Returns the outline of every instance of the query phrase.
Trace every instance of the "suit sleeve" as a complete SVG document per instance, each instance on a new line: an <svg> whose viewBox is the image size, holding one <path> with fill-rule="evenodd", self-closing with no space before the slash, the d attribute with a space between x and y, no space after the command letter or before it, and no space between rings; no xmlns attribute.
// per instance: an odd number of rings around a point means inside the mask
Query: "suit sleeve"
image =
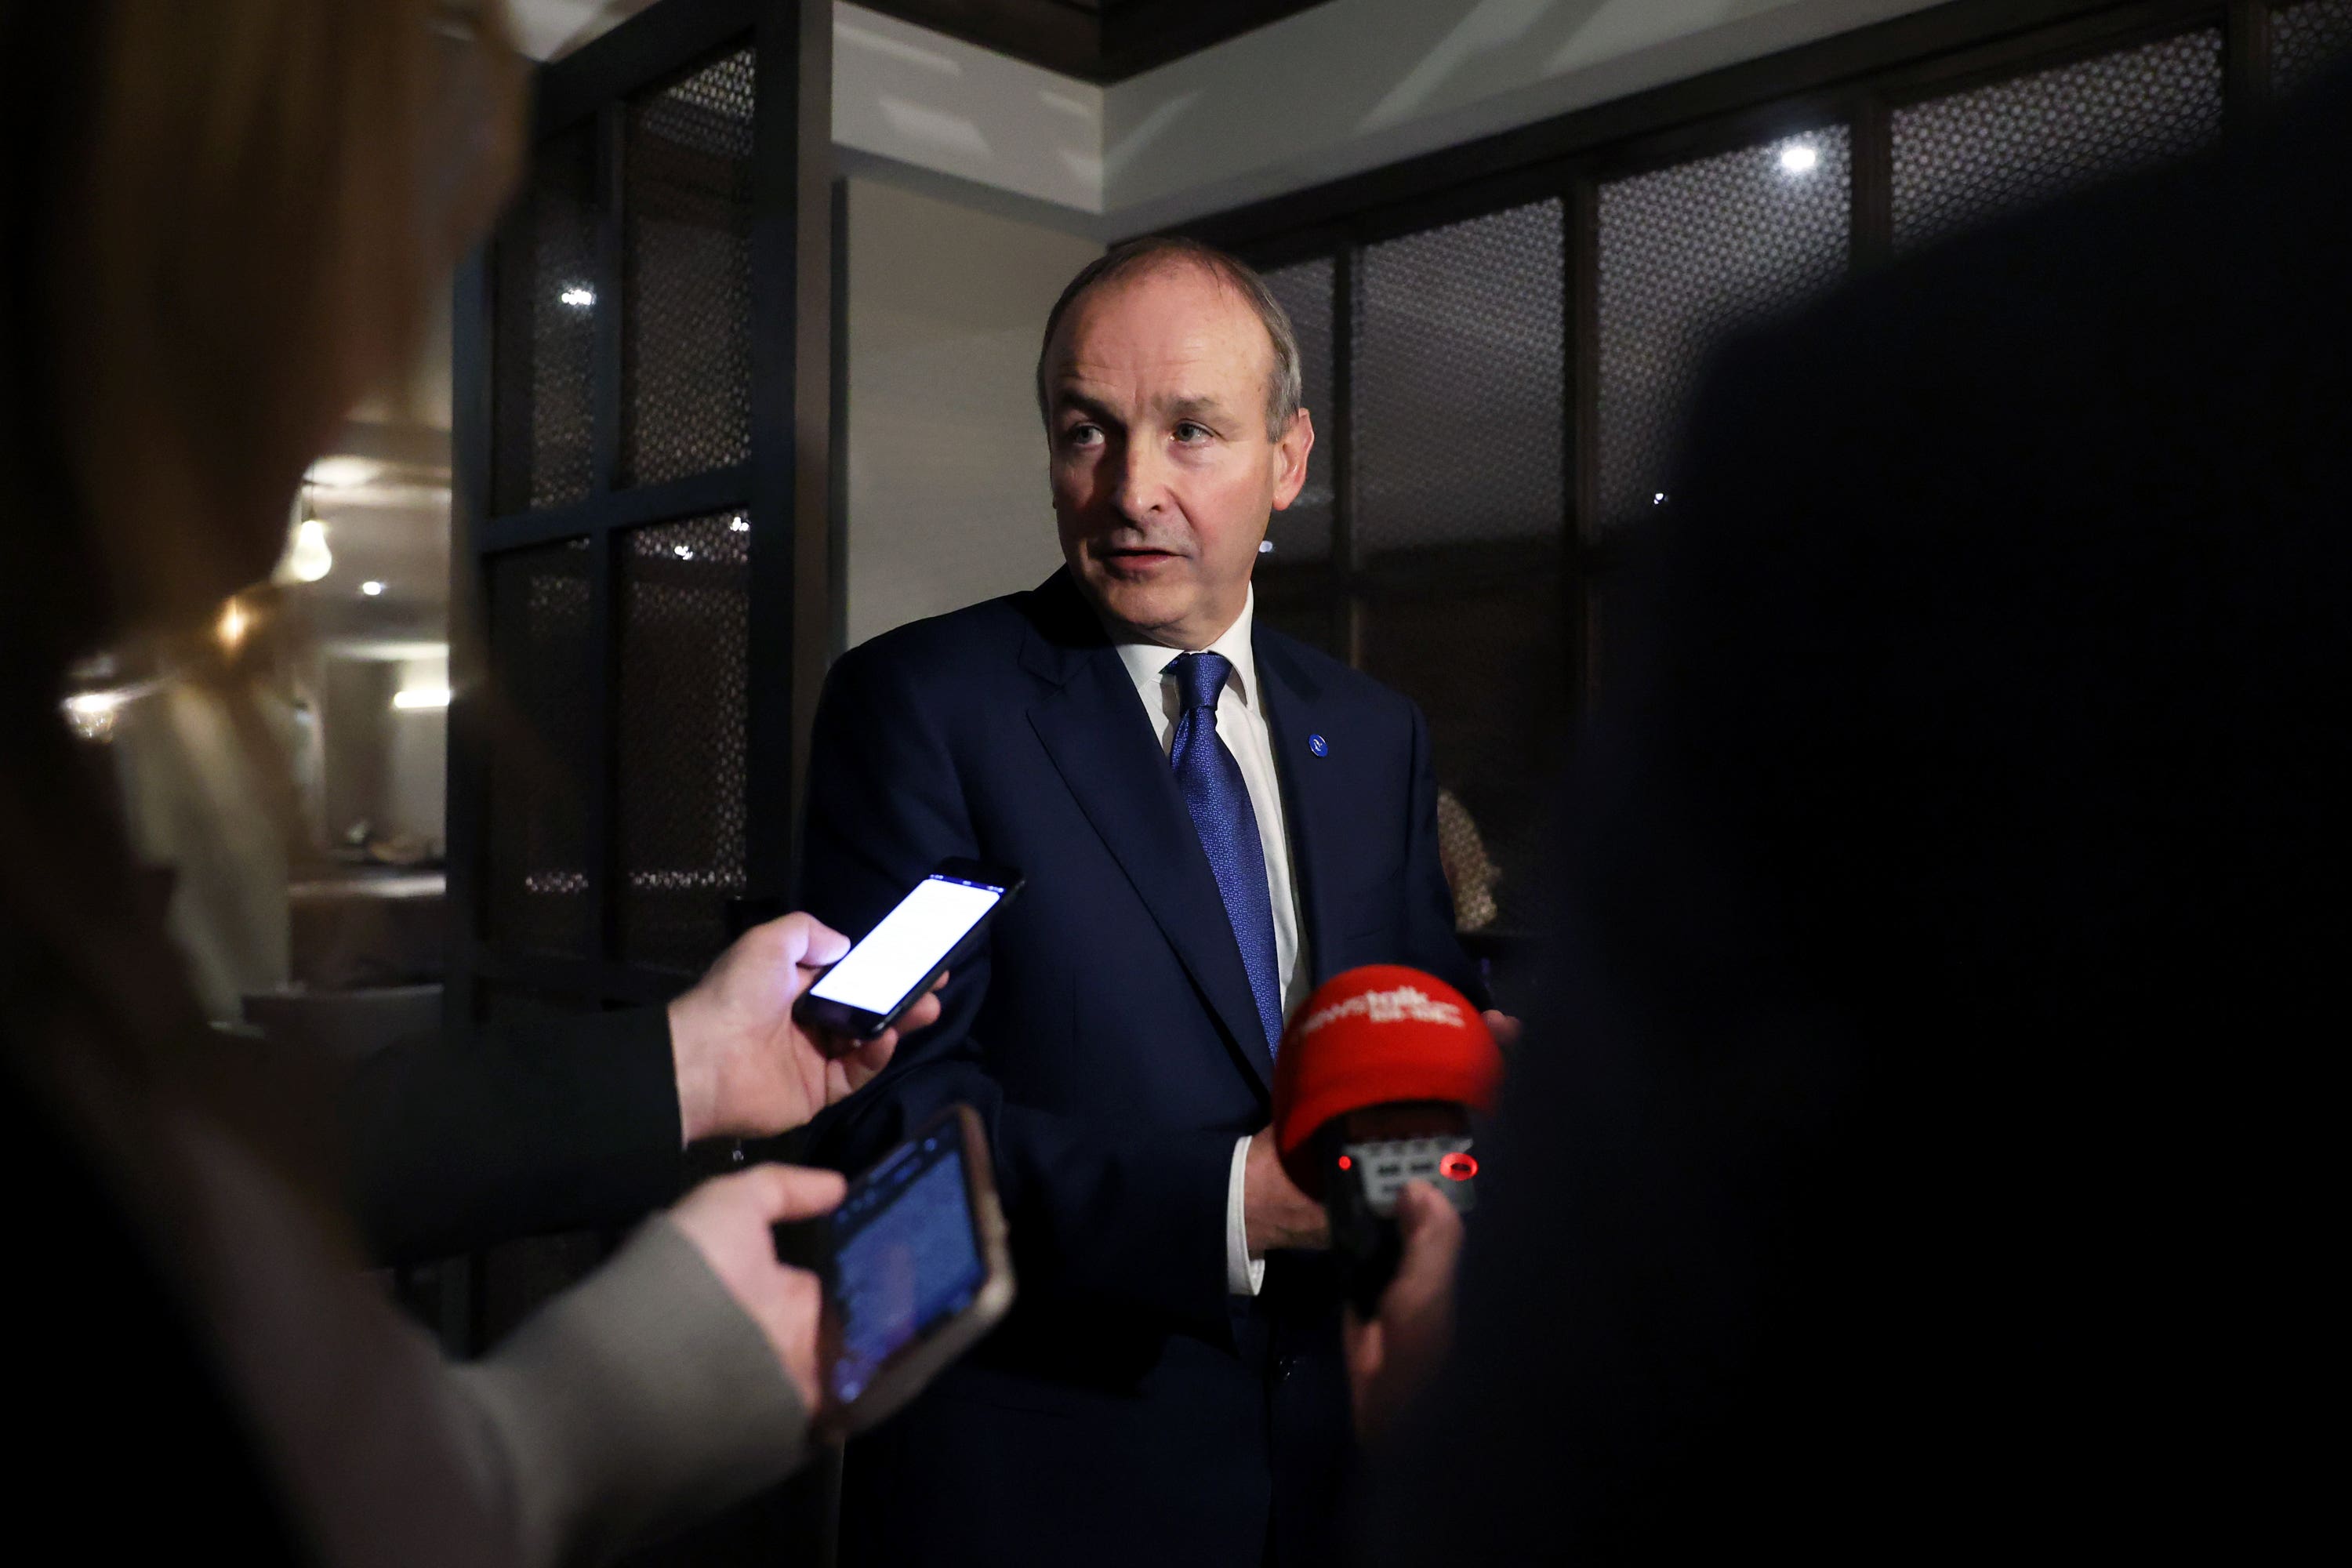
<svg viewBox="0 0 2352 1568"><path fill-rule="evenodd" d="M1450 983L1483 1010L1492 1005L1485 981L1456 935L1454 904L1445 878L1439 848L1436 784L1427 722L1417 705L1411 707L1411 791L1404 867L1405 926L1408 947L1407 963Z"/></svg>
<svg viewBox="0 0 2352 1568"><path fill-rule="evenodd" d="M393 1046L366 1061L344 1089L353 1208L376 1260L396 1267L484 1247L521 1237L627 1226L675 1198L680 1176L680 1121L666 1011L656 1007L530 1024L487 1026L464 1045L431 1035Z"/></svg>
<svg viewBox="0 0 2352 1568"><path fill-rule="evenodd" d="M1226 1326L1226 1202L1234 1139L1231 1130L1137 1135L1009 1101L987 1068L989 1048L979 1029L992 971L986 948L955 961L940 1023L900 1044L890 1068L877 1082L813 1123L809 1151L817 1161L855 1172L950 1103L969 1102L986 1121L1025 1302L1052 1299L1161 1313L1217 1331ZM992 858L984 831L973 819L945 731L884 647L854 652L836 666L819 708L812 752L801 907L851 934L866 932L943 857Z"/></svg>

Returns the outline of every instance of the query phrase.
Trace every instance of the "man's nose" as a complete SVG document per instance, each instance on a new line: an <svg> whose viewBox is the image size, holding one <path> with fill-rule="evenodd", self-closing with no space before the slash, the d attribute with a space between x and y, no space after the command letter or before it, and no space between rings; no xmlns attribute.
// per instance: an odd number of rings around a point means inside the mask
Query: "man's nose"
<svg viewBox="0 0 2352 1568"><path fill-rule="evenodd" d="M1113 472L1109 475L1112 504L1122 516L1139 521L1164 510L1167 503L1167 472L1165 459L1152 441L1129 439L1117 442L1110 456Z"/></svg>

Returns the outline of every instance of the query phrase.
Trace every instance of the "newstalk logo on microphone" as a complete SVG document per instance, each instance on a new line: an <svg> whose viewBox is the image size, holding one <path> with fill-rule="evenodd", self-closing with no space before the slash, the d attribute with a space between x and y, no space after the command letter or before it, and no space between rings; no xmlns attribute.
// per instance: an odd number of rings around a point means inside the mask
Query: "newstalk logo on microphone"
<svg viewBox="0 0 2352 1568"><path fill-rule="evenodd" d="M1307 1016L1298 1026L1298 1037L1303 1039L1339 1018L1363 1016L1372 1023L1421 1022L1465 1027L1462 1009L1452 1004L1435 1001L1416 987L1407 986L1393 990L1363 993Z"/></svg>

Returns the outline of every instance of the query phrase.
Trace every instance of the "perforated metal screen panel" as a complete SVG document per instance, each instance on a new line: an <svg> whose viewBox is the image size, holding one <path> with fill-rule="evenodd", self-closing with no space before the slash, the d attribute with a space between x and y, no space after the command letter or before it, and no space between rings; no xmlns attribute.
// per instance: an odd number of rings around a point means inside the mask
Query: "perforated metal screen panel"
<svg viewBox="0 0 2352 1568"><path fill-rule="evenodd" d="M1622 525L1647 516L1668 490L1680 419L1710 344L1726 330L1766 317L1843 275L1849 255L1850 142L1844 127L1832 128L1606 183L1600 191L1600 492L1603 526Z"/></svg>
<svg viewBox="0 0 2352 1568"><path fill-rule="evenodd" d="M489 690L491 729L498 738L489 766L484 934L496 945L516 950L584 958L597 946L587 888L591 849L588 822L595 725L584 674L593 655L588 541L578 540L497 556L488 564L488 626L494 676Z"/></svg>
<svg viewBox="0 0 2352 1568"><path fill-rule="evenodd" d="M719 58L668 88L633 102L626 110L625 276L626 303L620 483L653 483L720 468L747 460L751 450L751 253L754 56L748 47Z"/></svg>
<svg viewBox="0 0 2352 1568"><path fill-rule="evenodd" d="M1560 579L1556 556L1522 544L1523 559L1486 583L1426 594L1384 595L1364 606L1363 668L1415 701L1428 721L1437 783L1457 798L1459 809L1447 811L1457 849L1474 830L1488 863L1483 880L1505 926L1526 923L1544 914L1543 899L1535 884L1552 785L1569 721Z"/></svg>
<svg viewBox="0 0 2352 1568"><path fill-rule="evenodd" d="M1471 542L1559 537L1565 516L1562 207L1553 199L1369 246L1357 254L1353 339L1357 545L1366 558L1401 549Z"/></svg>
<svg viewBox="0 0 2352 1568"><path fill-rule="evenodd" d="M1267 273L1265 279L1290 319L1298 342L1302 374L1302 400L1317 428L1317 442L1310 454L1307 477L1299 497L1288 510L1274 513L1268 533L1273 560L1283 563L1328 560L1331 550L1333 523L1332 437L1338 426L1333 396L1333 294L1335 266L1329 258L1318 258Z"/></svg>
<svg viewBox="0 0 2352 1568"><path fill-rule="evenodd" d="M1528 873L1521 853L1531 838L1556 738L1566 725L1560 641L1565 507L1564 209L1553 199L1370 245L1355 255L1352 337L1356 539L1370 584L1360 605L1362 668L1418 702L1430 722L1433 764L1504 869L1497 898Z"/></svg>
<svg viewBox="0 0 2352 1568"><path fill-rule="evenodd" d="M2291 96L2338 68L2352 68L2352 0L2304 0L2282 6L2273 13L2271 37L2273 87L2280 96Z"/></svg>
<svg viewBox="0 0 2352 1568"><path fill-rule="evenodd" d="M2215 142L2221 128L2223 106L2222 34L2215 27L1899 110L1892 117L1894 230L1897 248L1914 247L2000 214L2047 200L2101 177L2148 166L2197 151Z"/></svg>
<svg viewBox="0 0 2352 1568"><path fill-rule="evenodd" d="M501 439L496 467L496 507L509 512L564 505L585 498L594 487L593 360L596 294L595 163L593 139L583 131L566 135L539 150L523 198L502 242L499 288L503 357L497 393Z"/></svg>
<svg viewBox="0 0 2352 1568"><path fill-rule="evenodd" d="M745 888L750 524L740 513L728 513L636 530L624 537L619 584L620 671L617 760L620 879L618 903L619 956L628 961L671 967L704 963L725 943L724 902Z"/></svg>

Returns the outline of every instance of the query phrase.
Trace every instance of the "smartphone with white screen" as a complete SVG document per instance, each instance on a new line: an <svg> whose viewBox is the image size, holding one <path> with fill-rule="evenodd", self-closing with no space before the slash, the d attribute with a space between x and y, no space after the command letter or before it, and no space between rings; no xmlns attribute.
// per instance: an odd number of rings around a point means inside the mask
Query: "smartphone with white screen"
<svg viewBox="0 0 2352 1568"><path fill-rule="evenodd" d="M793 1012L803 1024L834 1037L862 1040L879 1035L928 991L959 952L975 944L981 932L1012 900L1023 884L1018 871L968 859L945 859L801 997Z"/></svg>
<svg viewBox="0 0 2352 1568"><path fill-rule="evenodd" d="M844 1201L824 1218L820 1268L824 1292L820 1324L821 1426L845 1434L865 1430L898 1408L1005 1316L1014 1293L1006 1226L993 1184L984 1128L971 1107L950 1106L851 1184Z"/></svg>

